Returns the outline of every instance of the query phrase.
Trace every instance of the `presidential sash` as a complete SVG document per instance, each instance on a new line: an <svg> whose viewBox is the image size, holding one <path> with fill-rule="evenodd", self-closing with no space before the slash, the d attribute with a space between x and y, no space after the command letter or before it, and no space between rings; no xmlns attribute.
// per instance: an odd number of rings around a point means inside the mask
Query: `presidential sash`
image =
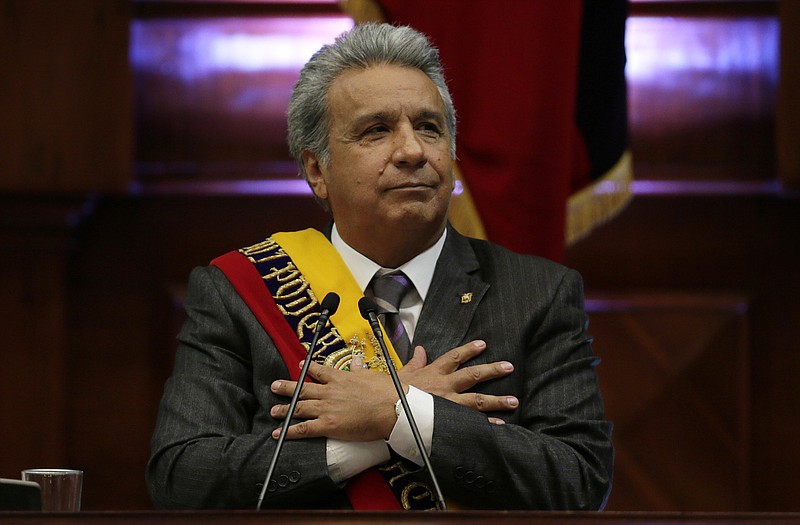
<svg viewBox="0 0 800 525"><path fill-rule="evenodd" d="M300 372L297 363L307 357L315 326L320 314L320 300L329 291L336 291L340 297L340 307L320 335L317 348L311 357L316 363L348 371L353 357L360 355L369 369L388 373L385 359L368 323L358 312L357 302L364 295L336 250L325 236L317 230L308 229L303 231L278 233L254 245L230 252L214 260L211 264L220 268L272 339L286 364L292 379L298 381ZM357 510L435 509L436 498L423 469L390 450L392 458L386 463L370 469L349 480L346 488L352 507ZM397 370L403 367L385 334L384 341Z"/></svg>

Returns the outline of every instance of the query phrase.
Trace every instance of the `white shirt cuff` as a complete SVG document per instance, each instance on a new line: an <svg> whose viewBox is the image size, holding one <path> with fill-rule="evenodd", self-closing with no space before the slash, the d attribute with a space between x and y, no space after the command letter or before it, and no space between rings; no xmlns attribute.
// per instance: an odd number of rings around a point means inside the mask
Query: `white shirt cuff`
<svg viewBox="0 0 800 525"><path fill-rule="evenodd" d="M410 385L409 392L406 397L414 419L419 429L422 440L426 450L430 455L434 422L434 409L433 396ZM420 454L409 423L405 413L401 407L398 419L391 433L387 442L396 453L420 466L425 464Z"/></svg>
<svg viewBox="0 0 800 525"><path fill-rule="evenodd" d="M386 442L382 440L367 442L346 441L328 438L326 444L326 458L330 477L336 484L341 484L363 471L371 467L387 461L391 458Z"/></svg>

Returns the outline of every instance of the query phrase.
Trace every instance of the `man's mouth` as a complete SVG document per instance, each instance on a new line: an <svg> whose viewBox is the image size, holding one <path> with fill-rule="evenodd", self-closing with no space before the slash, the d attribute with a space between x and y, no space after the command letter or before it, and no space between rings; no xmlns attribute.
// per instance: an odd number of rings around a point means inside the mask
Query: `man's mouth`
<svg viewBox="0 0 800 525"><path fill-rule="evenodd" d="M389 188L391 190L399 190L428 189L432 189L435 185L426 183L419 181L409 181L394 185Z"/></svg>

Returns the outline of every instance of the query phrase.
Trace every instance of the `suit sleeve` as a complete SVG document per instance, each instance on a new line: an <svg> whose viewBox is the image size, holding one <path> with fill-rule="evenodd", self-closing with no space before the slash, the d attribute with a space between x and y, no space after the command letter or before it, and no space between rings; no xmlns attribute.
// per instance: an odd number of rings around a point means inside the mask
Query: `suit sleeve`
<svg viewBox="0 0 800 525"><path fill-rule="evenodd" d="M477 412L440 398L435 398L435 422L432 451L432 461L446 493L463 504L488 508L531 509L596 510L602 508L610 490L613 454L610 438L611 424L605 421L594 368L598 361L591 351L580 276L574 271L562 269L562 274L540 313L527 314L522 308L518 318L508 318L508 309L496 308L482 314L473 324L477 328L469 338L487 337L494 327L504 327L503 333L488 342L487 352L504 345L520 347L512 351L487 356L488 361L507 359L515 363L515 374L477 390L497 395L515 394L520 400L519 408L512 413L490 413L508 422L505 426L487 423L487 414ZM495 292L512 294L500 286Z"/></svg>
<svg viewBox="0 0 800 525"><path fill-rule="evenodd" d="M156 508L255 508L276 442L269 433L279 424L269 416L269 408L280 400L269 391L270 383L279 377L288 377L285 366L272 342L218 268L198 268L191 273L185 307L188 316L181 330L173 374L166 383L151 444L151 456L146 473L147 487ZM324 438L285 442L264 506L330 506L340 490L328 477Z"/></svg>

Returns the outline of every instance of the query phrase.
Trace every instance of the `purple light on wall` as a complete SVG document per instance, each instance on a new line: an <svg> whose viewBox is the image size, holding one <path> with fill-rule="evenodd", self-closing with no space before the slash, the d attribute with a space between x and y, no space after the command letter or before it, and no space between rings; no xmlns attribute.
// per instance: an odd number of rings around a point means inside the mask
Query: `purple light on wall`
<svg viewBox="0 0 800 525"><path fill-rule="evenodd" d="M772 81L777 83L778 59L779 21L775 18L764 17L720 19L649 17L632 17L627 21L626 38L627 61L626 74L632 83L662 82L679 71L722 71L748 73L759 71L774 71Z"/></svg>
<svg viewBox="0 0 800 525"><path fill-rule="evenodd" d="M169 181L145 184L137 181L131 184L129 191L133 194L174 195L257 195L280 196L311 196L312 192L305 180L297 179L257 180L239 180L190 182L180 181Z"/></svg>
<svg viewBox="0 0 800 525"><path fill-rule="evenodd" d="M773 111L778 79L779 22L776 17L693 18L689 17L631 17L627 23L626 40L629 119L633 135L648 136L685 133L689 129L698 129L737 119L747 120L768 115Z"/></svg>
<svg viewBox="0 0 800 525"><path fill-rule="evenodd" d="M345 16L328 17L280 18L229 18L190 20L137 20L132 23L130 61L135 70L156 72L163 75L176 76L187 82L227 72L240 72L297 71L324 44L332 42L336 36L352 27L353 21Z"/></svg>

